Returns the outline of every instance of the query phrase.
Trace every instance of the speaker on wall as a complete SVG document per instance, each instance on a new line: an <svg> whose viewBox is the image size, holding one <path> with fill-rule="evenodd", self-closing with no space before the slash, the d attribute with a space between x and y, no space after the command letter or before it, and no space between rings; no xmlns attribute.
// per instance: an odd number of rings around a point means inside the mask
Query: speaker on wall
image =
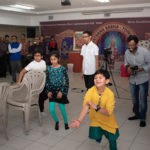
<svg viewBox="0 0 150 150"><path fill-rule="evenodd" d="M34 27L27 27L27 38L35 38L36 32L36 28Z"/></svg>

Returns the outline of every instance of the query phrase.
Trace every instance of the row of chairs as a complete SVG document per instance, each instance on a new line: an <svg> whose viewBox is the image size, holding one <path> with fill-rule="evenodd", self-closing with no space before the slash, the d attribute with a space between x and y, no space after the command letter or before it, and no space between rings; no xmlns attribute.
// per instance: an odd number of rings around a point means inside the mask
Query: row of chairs
<svg viewBox="0 0 150 150"><path fill-rule="evenodd" d="M45 81L46 77L44 72L38 71L30 71L25 74L20 86L15 85L11 86L7 83L0 83L0 119L2 120L2 124L4 129L4 134L5 132L6 139L8 139L7 129L8 119L8 115L9 107L11 107L15 109L23 111L23 118L25 125L24 124L25 130L24 128L25 134L28 134L29 132L29 124L30 110L32 107L36 107L39 119L39 120L41 126L41 120L40 111L38 103L39 95L42 91L43 90L45 85Z"/></svg>

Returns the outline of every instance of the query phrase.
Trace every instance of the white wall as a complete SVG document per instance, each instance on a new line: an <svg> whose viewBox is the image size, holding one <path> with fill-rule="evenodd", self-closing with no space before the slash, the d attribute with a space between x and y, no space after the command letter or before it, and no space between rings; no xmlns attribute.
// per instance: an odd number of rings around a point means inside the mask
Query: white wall
<svg viewBox="0 0 150 150"><path fill-rule="evenodd" d="M69 20L92 19L99 19L118 18L122 18L145 17L150 17L150 8L146 8L141 12L134 12L116 13L112 13L110 17L104 17L104 15L103 13L90 15L83 15L82 13L76 12L67 13L63 13L44 15L36 15L32 16L19 14L9 13L4 13L0 12L0 24L5 25L9 25L26 26L39 26L40 24L40 22L51 21ZM47 16L53 16L53 20L49 20L49 17Z"/></svg>
<svg viewBox="0 0 150 150"><path fill-rule="evenodd" d="M31 16L31 25L36 26L38 26L40 22L51 21L69 20L78 20L82 19L80 20L87 19L100 19L117 18L125 18L142 17L150 17L150 9L145 9L141 12L134 12L118 13L112 13L110 17L104 17L104 14L103 13L90 15L83 15L83 14L78 12L74 13L66 13L51 15L52 14L48 15L43 15L35 16ZM53 20L49 20L49 17L47 16L53 16Z"/></svg>
<svg viewBox="0 0 150 150"><path fill-rule="evenodd" d="M31 20L31 17L27 15L17 14L9 12L8 14L8 12L4 13L5 12L0 12L0 24L3 25L10 25L25 26L30 26L31 25L31 21L30 23Z"/></svg>

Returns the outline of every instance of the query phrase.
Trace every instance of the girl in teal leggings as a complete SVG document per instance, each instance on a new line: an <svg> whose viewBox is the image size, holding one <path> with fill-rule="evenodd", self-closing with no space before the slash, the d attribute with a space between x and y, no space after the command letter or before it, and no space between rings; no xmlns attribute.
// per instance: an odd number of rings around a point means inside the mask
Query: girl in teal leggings
<svg viewBox="0 0 150 150"><path fill-rule="evenodd" d="M69 80L66 69L65 68L59 64L59 56L56 52L52 52L50 56L50 60L52 65L47 68L46 77L47 75L46 82L46 90L48 95L49 101L49 110L55 122L55 130L59 130L59 121L56 115L55 110L55 106L57 102L59 105L60 110L64 120L65 129L69 129L68 125L67 116L65 108L65 104L68 104L69 102L67 97L69 86Z"/></svg>

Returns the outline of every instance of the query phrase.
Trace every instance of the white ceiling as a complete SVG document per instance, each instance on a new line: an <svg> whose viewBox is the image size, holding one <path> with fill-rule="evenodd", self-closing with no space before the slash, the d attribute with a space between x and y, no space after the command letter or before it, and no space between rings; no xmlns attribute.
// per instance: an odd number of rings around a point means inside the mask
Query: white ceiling
<svg viewBox="0 0 150 150"><path fill-rule="evenodd" d="M143 3L145 8L146 6L147 5L150 9L150 0L111 0L111 2L109 3L100 3L94 0L70 0L71 4L71 6L61 6L61 0L0 0L0 10L3 11L8 11L7 7L8 9L9 7L9 11L17 12L22 13L40 14L45 14L53 11L54 12L65 10L68 11L77 9L79 10L83 9L84 10L90 8L95 9L99 7L100 8L104 8L106 9L112 7L114 8L118 6L126 6L131 4L132 6L136 5L141 6L143 7ZM15 4L20 4L30 6L34 6L35 8L35 10L29 11L18 9L12 10L11 11L9 6Z"/></svg>

